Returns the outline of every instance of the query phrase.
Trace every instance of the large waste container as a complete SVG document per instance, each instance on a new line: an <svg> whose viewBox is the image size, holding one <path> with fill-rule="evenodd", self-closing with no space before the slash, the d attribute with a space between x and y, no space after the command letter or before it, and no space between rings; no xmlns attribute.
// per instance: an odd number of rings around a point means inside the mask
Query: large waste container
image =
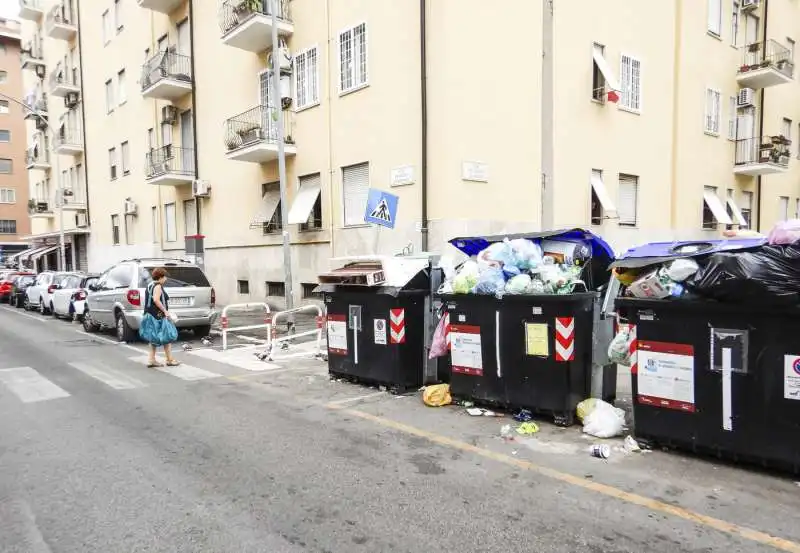
<svg viewBox="0 0 800 553"><path fill-rule="evenodd" d="M393 257L352 258L333 261L344 262L344 267L321 275L318 290L323 294L325 304L329 371L331 375L363 383L382 385L397 393L418 389L427 380L435 379L428 371L436 372L436 363L427 359L425 346L430 335L432 266L430 257ZM434 273L433 282L439 283Z"/></svg>
<svg viewBox="0 0 800 553"><path fill-rule="evenodd" d="M604 295L609 283L608 268L614 257L612 250L603 240L582 228L556 231L486 237L454 238L450 243L472 258L491 245L506 241L527 240L540 244L545 240L549 243L582 244L588 253L580 275L586 286L581 291L565 294L478 295L449 293L440 295L450 317L451 371L450 389L454 397L513 408L522 408L552 416L557 424L572 425L577 404L591 395L613 402L616 389L616 366L608 362L607 347L612 331L613 320L601 313ZM602 334L602 343L594 339Z"/></svg>
<svg viewBox="0 0 800 553"><path fill-rule="evenodd" d="M800 342L800 307L760 305L716 301L702 296L689 280L686 284L688 293L678 298L667 299L619 298L616 302L619 314L634 330L631 376L635 436L642 441L798 472L800 468ZM720 253L732 260L734 256L757 252L764 240L756 239L741 241L710 241L699 244L681 244L657 253L652 244L630 250L614 266L625 269L637 269L662 265L688 253L703 267L705 261Z"/></svg>

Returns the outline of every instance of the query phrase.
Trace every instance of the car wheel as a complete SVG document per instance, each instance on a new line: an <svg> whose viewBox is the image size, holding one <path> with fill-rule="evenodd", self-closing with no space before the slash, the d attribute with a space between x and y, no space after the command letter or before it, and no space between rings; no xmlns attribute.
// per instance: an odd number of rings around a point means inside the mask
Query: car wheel
<svg viewBox="0 0 800 553"><path fill-rule="evenodd" d="M9 305L16 308L17 304L16 296L11 296L11 298L9 300Z"/></svg>
<svg viewBox="0 0 800 553"><path fill-rule="evenodd" d="M45 315L47 314L47 310L44 304L43 299L40 299L39 304L39 310L40 314Z"/></svg>
<svg viewBox="0 0 800 553"><path fill-rule="evenodd" d="M203 325L199 326L193 328L193 332L195 337L199 338L203 338L209 336L211 331L211 325Z"/></svg>
<svg viewBox="0 0 800 553"><path fill-rule="evenodd" d="M25 311L30 311L31 307L30 306L30 302L27 296L28 295L26 295L23 300L23 304L22 306Z"/></svg>
<svg viewBox="0 0 800 553"><path fill-rule="evenodd" d="M53 303L50 303L50 305L49 309L50 313L54 319L58 319L59 317L54 308L54 307Z"/></svg>
<svg viewBox="0 0 800 553"><path fill-rule="evenodd" d="M122 313L118 312L116 316L116 334L118 342L133 342L136 340L137 334L131 329Z"/></svg>

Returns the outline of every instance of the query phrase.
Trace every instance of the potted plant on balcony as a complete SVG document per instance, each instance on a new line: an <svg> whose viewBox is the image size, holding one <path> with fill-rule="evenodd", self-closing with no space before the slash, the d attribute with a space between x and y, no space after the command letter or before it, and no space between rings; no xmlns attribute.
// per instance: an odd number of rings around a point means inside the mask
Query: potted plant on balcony
<svg viewBox="0 0 800 553"><path fill-rule="evenodd" d="M237 20L245 18L250 14L261 10L262 0L241 0L234 8L234 13L237 17Z"/></svg>

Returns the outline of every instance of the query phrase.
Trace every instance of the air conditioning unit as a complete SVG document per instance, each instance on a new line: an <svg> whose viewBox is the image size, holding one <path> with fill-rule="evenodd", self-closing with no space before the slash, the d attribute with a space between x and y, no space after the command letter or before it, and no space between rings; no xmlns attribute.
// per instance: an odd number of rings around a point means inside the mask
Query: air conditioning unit
<svg viewBox="0 0 800 553"><path fill-rule="evenodd" d="M89 223L87 214L85 212L81 212L76 214L75 219L77 227L82 228L88 227Z"/></svg>
<svg viewBox="0 0 800 553"><path fill-rule="evenodd" d="M281 40L278 49L278 60L279 70L282 74L291 72L292 66L292 57L288 47L285 42L286 41ZM268 56L268 67L271 71L274 67L273 56L271 52Z"/></svg>
<svg viewBox="0 0 800 553"><path fill-rule="evenodd" d="M211 186L207 180L199 180L195 179L192 184L192 193L194 197L206 198L210 196Z"/></svg>
<svg viewBox="0 0 800 553"><path fill-rule="evenodd" d="M124 211L125 215L133 215L133 216L137 215L137 204L134 202L130 200L126 200L125 203Z"/></svg>
<svg viewBox="0 0 800 553"><path fill-rule="evenodd" d="M171 105L167 105L162 107L162 113L161 117L162 121L162 124L166 124L173 125L177 122L178 116L178 111L176 107Z"/></svg>
<svg viewBox="0 0 800 553"><path fill-rule="evenodd" d="M79 100L79 96L77 92L70 92L66 94L64 100L64 104L66 108L70 109L75 108L78 104Z"/></svg>
<svg viewBox="0 0 800 553"><path fill-rule="evenodd" d="M47 117L42 115L38 115L36 118L36 122L35 127L36 125L37 130L44 131L48 130L48 124Z"/></svg>
<svg viewBox="0 0 800 553"><path fill-rule="evenodd" d="M737 107L750 107L754 105L755 91L750 88L741 88L738 94L737 101Z"/></svg>
<svg viewBox="0 0 800 553"><path fill-rule="evenodd" d="M742 3L742 10L749 10L757 8L760 4L760 0L743 0Z"/></svg>
<svg viewBox="0 0 800 553"><path fill-rule="evenodd" d="M36 75L41 79L45 77L46 71L46 69L44 65L37 65L35 71Z"/></svg>

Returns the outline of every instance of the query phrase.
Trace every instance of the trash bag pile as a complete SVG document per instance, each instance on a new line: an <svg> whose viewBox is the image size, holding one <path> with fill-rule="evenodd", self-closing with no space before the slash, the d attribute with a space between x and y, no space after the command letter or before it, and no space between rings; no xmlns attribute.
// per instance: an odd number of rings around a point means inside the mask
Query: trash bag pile
<svg viewBox="0 0 800 553"><path fill-rule="evenodd" d="M582 278L583 271L592 255L591 248L580 241L547 239L537 240L521 238L511 240L507 239L489 246L456 268L445 261L444 282L438 293L447 294L474 294L501 297L505 295L565 294L588 290Z"/></svg>

